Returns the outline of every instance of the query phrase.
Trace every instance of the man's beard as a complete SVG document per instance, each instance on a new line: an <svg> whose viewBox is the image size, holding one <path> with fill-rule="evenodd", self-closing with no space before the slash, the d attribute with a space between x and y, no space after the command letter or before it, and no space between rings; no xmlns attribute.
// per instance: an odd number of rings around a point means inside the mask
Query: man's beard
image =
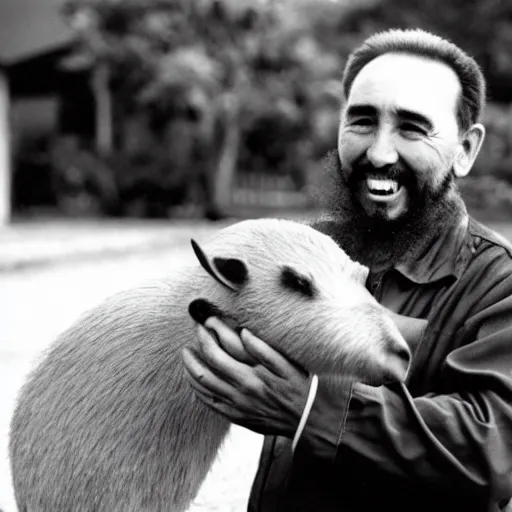
<svg viewBox="0 0 512 512"><path fill-rule="evenodd" d="M414 173L401 164L394 166L386 171L375 169L368 163L355 168L347 178L343 174L337 151L332 151L326 156L325 179L318 189L320 202L339 226L336 234L337 240L350 257L371 268L388 267L410 259L422 253L442 231L457 222L466 210L456 185L453 172L448 172L443 181L434 188L430 182L419 184ZM358 199L355 192L361 179L365 179L366 174L379 174L384 178L399 180L402 186L406 186L409 197L407 210L399 218L390 220L384 212L374 211L369 215Z"/></svg>

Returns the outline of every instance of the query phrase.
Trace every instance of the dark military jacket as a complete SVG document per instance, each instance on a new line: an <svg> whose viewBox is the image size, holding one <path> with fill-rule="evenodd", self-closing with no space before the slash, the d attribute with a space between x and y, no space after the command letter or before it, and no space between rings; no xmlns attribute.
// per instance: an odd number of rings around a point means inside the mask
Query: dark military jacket
<svg viewBox="0 0 512 512"><path fill-rule="evenodd" d="M382 305L397 313L427 322L422 335L411 344L412 364L406 383L372 387L344 378L334 388L321 378L315 402L306 426L309 434L302 437L293 456L288 438L266 437L248 508L249 512L335 512L374 512L378 510L448 512L497 511L512 495L512 249L503 238L466 215L462 222L448 229L415 261L368 277L367 287ZM330 235L329 221L315 227Z"/></svg>

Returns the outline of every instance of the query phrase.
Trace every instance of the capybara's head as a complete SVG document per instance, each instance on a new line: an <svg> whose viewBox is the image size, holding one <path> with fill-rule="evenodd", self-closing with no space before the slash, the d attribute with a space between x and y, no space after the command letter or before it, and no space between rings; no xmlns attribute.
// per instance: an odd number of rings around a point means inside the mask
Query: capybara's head
<svg viewBox="0 0 512 512"><path fill-rule="evenodd" d="M200 305L211 304L219 316L230 318L241 328L245 327L288 357L312 373L350 375L370 383L379 384L391 380L404 380L409 360L409 348L391 319L365 287L368 269L354 261L329 237L304 224L287 220L260 219L240 222L222 230L203 249L192 240L194 251L201 265L211 276L211 286L205 288L203 296L191 304L196 316L201 314Z"/></svg>

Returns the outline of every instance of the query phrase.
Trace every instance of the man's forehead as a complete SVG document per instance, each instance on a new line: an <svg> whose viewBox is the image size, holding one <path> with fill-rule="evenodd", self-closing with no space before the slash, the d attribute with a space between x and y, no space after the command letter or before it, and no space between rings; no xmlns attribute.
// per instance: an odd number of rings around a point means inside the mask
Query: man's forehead
<svg viewBox="0 0 512 512"><path fill-rule="evenodd" d="M348 104L365 104L372 105L379 109L391 109L395 111L401 109L416 111L421 110L433 115L453 114L461 89L459 80L455 72L446 64L422 57L404 54L385 54L373 60L363 67L354 80L348 100Z"/></svg>

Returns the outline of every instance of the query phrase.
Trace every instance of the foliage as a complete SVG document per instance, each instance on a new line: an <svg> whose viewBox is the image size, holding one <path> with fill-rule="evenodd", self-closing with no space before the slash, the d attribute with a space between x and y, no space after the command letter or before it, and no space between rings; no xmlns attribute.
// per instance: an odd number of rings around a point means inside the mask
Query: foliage
<svg viewBox="0 0 512 512"><path fill-rule="evenodd" d="M345 17L337 27L338 31L345 34L338 43L340 51L346 51L345 43L358 44L369 35L377 31L389 28L423 28L451 40L463 48L476 59L483 71L488 83L488 98L493 101L487 105L483 119L487 134L481 151L469 178L462 180L460 186L469 208L475 210L491 209L504 212L509 216L512 212L512 111L510 105L512 101L512 57L509 49L512 42L512 2L499 0L480 0L474 3L463 0L382 0L372 6L356 11Z"/></svg>
<svg viewBox="0 0 512 512"><path fill-rule="evenodd" d="M508 0L479 0L475 2L464 0L382 0L369 9L355 13L343 20L340 29L349 31L359 41L371 33L380 30L393 27L400 28L422 28L446 37L462 47L475 58L482 68L489 84L490 96L494 101L512 102L512 57L509 49L512 42L512 3Z"/></svg>
<svg viewBox="0 0 512 512"><path fill-rule="evenodd" d="M512 214L512 188L509 183L490 175L485 175L481 176L470 176L459 181L459 187L469 212L475 216L483 220L504 220L509 221Z"/></svg>
<svg viewBox="0 0 512 512"><path fill-rule="evenodd" d="M489 0L470 2L463 0L335 0L67 0L65 12L77 35L76 59L87 66L108 65L114 104L116 148L104 162L115 184L117 200L130 210L129 203L146 204L138 209L148 215L171 203L192 200L203 202L206 211L218 216L236 172L271 172L291 175L298 189L307 185L309 171L336 144L341 72L347 54L369 34L388 27L421 27L452 39L476 57L489 81L491 99L510 101L512 86L512 59L508 50L512 32L512 2ZM512 138L509 108L490 104L486 112L487 139L472 174L476 180L463 186L471 194L481 176L493 175L482 186L476 202L496 189L496 183L512 182Z"/></svg>
<svg viewBox="0 0 512 512"><path fill-rule="evenodd" d="M490 219L499 220L505 218L509 219L512 214L512 125L510 121L512 113L510 106L493 103L488 103L482 121L486 128L486 136L482 148L469 177L461 181L460 187L469 209L479 215L483 214Z"/></svg>
<svg viewBox="0 0 512 512"><path fill-rule="evenodd" d="M124 0L67 0L65 12L77 35L76 60L88 66L107 65L110 72L110 87L113 94L116 123L116 153L131 163L124 173L145 174L136 170L142 152L147 163L145 176L167 165L168 172L188 180L189 188L202 188L196 195L222 202L218 193L229 186L235 166L245 171L291 172L298 186L304 185L309 160L319 157L335 142L340 93L339 80L344 57L315 30L329 12L330 21L342 18L350 7L350 2L322 0ZM159 145L167 148L167 155L154 152ZM138 137L133 136L133 122L139 124ZM141 127L150 131L150 137L141 136ZM199 179L193 184L190 175Z"/></svg>
<svg viewBox="0 0 512 512"><path fill-rule="evenodd" d="M482 121L486 129L486 136L481 150L474 167L472 174L477 176L492 175L499 179L507 182L512 186L512 110L511 106L489 103L486 107Z"/></svg>

